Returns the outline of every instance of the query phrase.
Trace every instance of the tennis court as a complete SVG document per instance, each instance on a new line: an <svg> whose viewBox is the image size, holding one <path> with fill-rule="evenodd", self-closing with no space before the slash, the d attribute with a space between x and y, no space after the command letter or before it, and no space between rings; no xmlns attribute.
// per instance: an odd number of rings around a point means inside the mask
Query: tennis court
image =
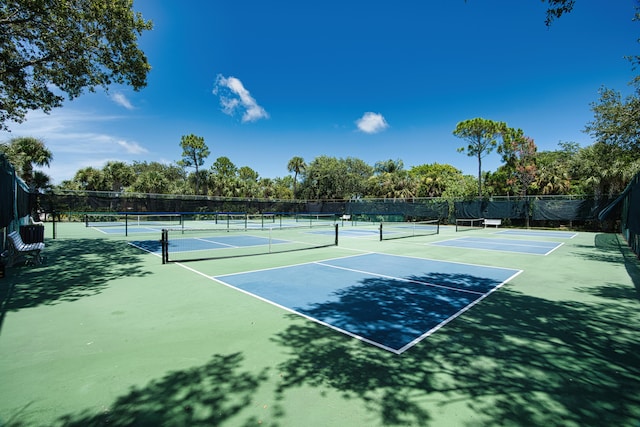
<svg viewBox="0 0 640 427"><path fill-rule="evenodd" d="M577 236L577 233L571 232L560 231L544 230L537 230L515 229L508 230L503 230L496 233L498 234L516 236L548 237L553 238L567 239L571 239Z"/></svg>
<svg viewBox="0 0 640 427"><path fill-rule="evenodd" d="M222 249L264 246L271 244L285 244L287 240L273 239L266 237L247 234L245 235L219 235L207 234L200 237L189 237L177 240L173 240L169 243L171 252L207 252ZM151 240L131 241L130 244L143 250L160 256L162 252L161 240Z"/></svg>
<svg viewBox="0 0 640 427"><path fill-rule="evenodd" d="M291 266L214 277L220 282L353 337L386 350L399 354L408 349L459 315L520 273L516 270L379 254L364 254Z"/></svg>
<svg viewBox="0 0 640 427"><path fill-rule="evenodd" d="M333 221L327 218L309 220L308 227L262 227L262 220L275 224L267 215L239 232L215 218L193 218L174 228L166 241L170 263L162 264L163 235L156 229L147 234L103 233L83 223L60 223L56 240L46 228L45 266L12 268L0 282L3 302L0 323L0 424L8 426L165 425L272 426L375 426L547 425L551 426L634 425L640 417L640 354L637 327L640 321L640 267L617 234L561 231L480 228L458 233L452 225L416 234L416 224L382 224L382 240L379 224L339 224L337 246ZM475 238L477 247L447 247L440 243ZM533 246L533 254L504 245Z"/></svg>
<svg viewBox="0 0 640 427"><path fill-rule="evenodd" d="M224 212L204 213L200 212L172 213L156 213L152 212L136 213L124 212L126 213L87 213L83 215L85 226L100 233L113 235L148 234L160 232L164 229L179 230L199 230L203 229L235 231L240 230L275 230L279 229L332 226L338 224L338 217L333 214L294 214L282 213L250 214L238 212Z"/></svg>
<svg viewBox="0 0 640 427"><path fill-rule="evenodd" d="M458 248L478 250L493 251L510 252L545 256L548 255L560 247L562 243L534 240L503 239L490 237L463 237L430 243L434 246ZM531 234L526 235L531 237Z"/></svg>

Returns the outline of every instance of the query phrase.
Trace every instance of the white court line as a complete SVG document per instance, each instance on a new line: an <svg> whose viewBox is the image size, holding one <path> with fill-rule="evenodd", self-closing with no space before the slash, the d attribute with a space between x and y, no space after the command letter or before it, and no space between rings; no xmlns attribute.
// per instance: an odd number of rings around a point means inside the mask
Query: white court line
<svg viewBox="0 0 640 427"><path fill-rule="evenodd" d="M430 286L449 290L462 292L469 293L477 295L481 295L485 294L481 292L462 289L426 282L408 279L375 273L367 271L332 265L324 263L318 262L314 262L314 264L321 265L327 267L348 271L355 272L372 276L377 277L393 280Z"/></svg>
<svg viewBox="0 0 640 427"><path fill-rule="evenodd" d="M477 304L492 293L504 285L523 272L523 270L519 270L511 276L476 300L464 307L460 310L440 323L430 330L426 332L401 348L397 352L397 354L400 354L407 350L432 334L446 325Z"/></svg>
<svg viewBox="0 0 640 427"><path fill-rule="evenodd" d="M489 238L485 240L472 240L465 237L456 238L427 243L425 245L441 247L445 247L459 249L471 249L488 251L514 254L514 253L527 255L544 256L548 255L560 247L564 245L564 242L558 243L553 248L549 248L550 250L544 253L539 253L525 252L514 250L508 250L510 246L518 247L539 248L547 248L546 246L514 244L501 242L496 242L506 247L503 249L498 249L483 247L467 247L463 245L442 245L438 243L441 243L457 241L473 243L487 243L492 240ZM548 242L552 244L556 242Z"/></svg>
<svg viewBox="0 0 640 427"><path fill-rule="evenodd" d="M553 244L554 248L564 243L537 241L522 241L511 239L505 239L498 241L492 238L481 238L477 237L473 238L464 238L454 239L455 240L461 240L474 243L491 243L502 244L506 246L515 246L537 248L549 248L549 245L542 245L542 243L546 243ZM539 245L534 243L541 243ZM525 243L528 242L529 244Z"/></svg>
<svg viewBox="0 0 640 427"><path fill-rule="evenodd" d="M361 256L369 254L379 254L375 252L367 252L359 254L342 257L329 258L323 261L307 262L291 265L260 269L249 271L213 276L206 274L179 262L172 262L175 264L205 278L260 300L285 311L294 314L358 340L390 352L399 355L406 351L444 326L474 306L489 295L504 285L523 272L523 270L517 270L515 273L487 292L483 293L452 288L454 290L475 294L480 297L475 300L432 328L399 349L395 349L320 320L277 303L273 301L227 283L220 279L229 276L233 276L248 273L282 269L297 266L317 264L334 268L343 268L324 264L324 262ZM441 263L456 264L506 270L515 270L510 268L487 266L485 265L429 259L412 256L408 256L388 254L380 254L386 256L407 258L411 258L419 260L435 261ZM405 279L395 278L399 280L429 285L428 283ZM381 278L386 276L379 275ZM373 273L366 273L373 275Z"/></svg>

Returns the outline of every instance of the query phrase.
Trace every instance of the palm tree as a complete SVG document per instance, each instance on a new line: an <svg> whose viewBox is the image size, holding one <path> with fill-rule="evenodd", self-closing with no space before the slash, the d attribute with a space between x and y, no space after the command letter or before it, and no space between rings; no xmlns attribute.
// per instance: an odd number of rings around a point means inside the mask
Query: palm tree
<svg viewBox="0 0 640 427"><path fill-rule="evenodd" d="M125 163L120 161L110 161L103 167L103 171L105 179L105 184L110 185L112 191L117 192L121 191L132 183L135 177L135 174L132 168Z"/></svg>
<svg viewBox="0 0 640 427"><path fill-rule="evenodd" d="M297 184L297 176L306 169L306 164L303 158L298 156L295 156L289 160L287 168L289 172L293 172L294 174L293 188L293 192L294 200L297 196L297 190L296 192Z"/></svg>
<svg viewBox="0 0 640 427"><path fill-rule="evenodd" d="M51 182L51 178L46 174L40 171L34 171L33 175L33 179L32 183L35 190L37 191L41 189L46 191L52 187Z"/></svg>
<svg viewBox="0 0 640 427"><path fill-rule="evenodd" d="M48 150L43 142L39 139L32 137L18 137L10 140L8 144L0 145L0 150L6 154L9 160L16 168L20 176L27 185L31 186L33 179L33 166L49 166L53 156L50 150Z"/></svg>

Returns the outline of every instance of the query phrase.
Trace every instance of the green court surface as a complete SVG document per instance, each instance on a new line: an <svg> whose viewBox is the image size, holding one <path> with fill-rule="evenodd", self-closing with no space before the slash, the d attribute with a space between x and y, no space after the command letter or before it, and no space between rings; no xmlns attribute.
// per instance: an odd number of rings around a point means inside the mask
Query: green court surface
<svg viewBox="0 0 640 427"><path fill-rule="evenodd" d="M48 223L44 265L12 267L0 281L0 426L492 426L639 426L640 422L640 263L617 234L579 232L570 240L553 234L503 234L504 228L482 229L456 233L454 227L442 226L438 235L380 241L375 228L340 226L340 245L303 251L163 265L160 256L129 245L127 241L160 240L160 233L128 236L100 232L80 224L61 223L55 241ZM215 277L372 253L523 271L482 300L400 354L390 352L217 281ZM556 249L544 256L516 251L440 246L433 243L469 236L515 242L547 242ZM310 280L296 278L302 286Z"/></svg>

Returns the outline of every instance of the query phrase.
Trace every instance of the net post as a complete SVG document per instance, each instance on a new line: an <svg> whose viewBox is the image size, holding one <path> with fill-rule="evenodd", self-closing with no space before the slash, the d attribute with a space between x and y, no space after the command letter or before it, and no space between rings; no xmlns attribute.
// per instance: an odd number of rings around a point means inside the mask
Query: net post
<svg viewBox="0 0 640 427"><path fill-rule="evenodd" d="M163 265L167 263L168 255L168 233L166 229L162 229L161 238L162 261Z"/></svg>
<svg viewBox="0 0 640 427"><path fill-rule="evenodd" d="M381 222L379 226L379 240L382 241L383 239L383 223Z"/></svg>
<svg viewBox="0 0 640 427"><path fill-rule="evenodd" d="M125 236L128 236L128 213L125 213Z"/></svg>
<svg viewBox="0 0 640 427"><path fill-rule="evenodd" d="M338 246L338 239L339 227L337 223L335 225L334 223L335 235L335 246Z"/></svg>

